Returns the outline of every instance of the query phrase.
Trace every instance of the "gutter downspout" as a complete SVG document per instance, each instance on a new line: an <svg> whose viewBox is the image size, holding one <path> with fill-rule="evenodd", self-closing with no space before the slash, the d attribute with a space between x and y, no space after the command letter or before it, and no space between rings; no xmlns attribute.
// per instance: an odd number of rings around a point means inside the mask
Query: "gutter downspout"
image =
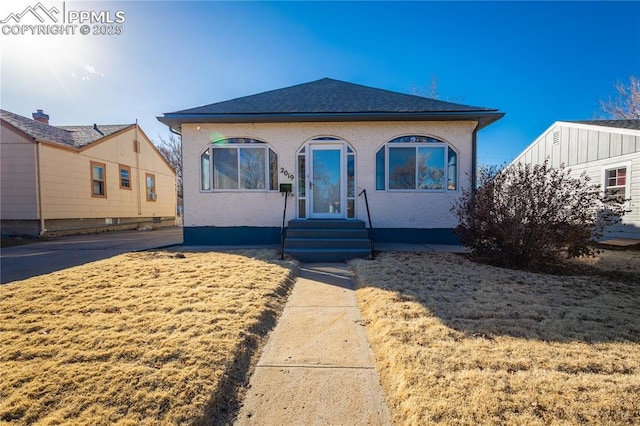
<svg viewBox="0 0 640 426"><path fill-rule="evenodd" d="M134 144L135 148L136 162L136 176L137 206L137 210L138 216L141 216L141 200L140 179L141 175L139 162L140 150L140 145L138 137L138 121L136 118L135 135Z"/></svg>
<svg viewBox="0 0 640 426"><path fill-rule="evenodd" d="M40 167L41 163L40 158L40 154L41 142L37 141L36 144L36 178L37 192L38 214L40 224L39 237L41 237L46 233L45 224L45 220L43 212L42 195L41 174Z"/></svg>
<svg viewBox="0 0 640 426"><path fill-rule="evenodd" d="M480 125L480 121L478 121L472 133L472 154L471 177L471 186L472 184L471 192L474 196L476 192L477 180L477 134L479 130Z"/></svg>
<svg viewBox="0 0 640 426"><path fill-rule="evenodd" d="M182 225L184 226L185 209L184 208L184 192L181 197L182 201L182 209L179 209L179 211L182 215ZM176 135L180 137L182 142L182 134L175 130L172 126L168 126L171 133ZM184 147L182 143L181 142L180 147L181 151L180 154L181 158L185 158L183 156L183 151ZM176 199L178 198L177 195L178 195L177 180L176 181ZM183 182L182 180L183 188L183 192L184 190L184 173L183 176ZM178 214L176 214L176 222L178 219Z"/></svg>

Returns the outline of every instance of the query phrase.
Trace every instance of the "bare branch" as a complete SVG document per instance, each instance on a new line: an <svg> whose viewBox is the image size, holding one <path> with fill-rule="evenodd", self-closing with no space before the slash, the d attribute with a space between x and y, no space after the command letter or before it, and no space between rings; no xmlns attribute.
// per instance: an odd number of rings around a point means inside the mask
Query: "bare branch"
<svg viewBox="0 0 640 426"><path fill-rule="evenodd" d="M426 97L434 99L439 99L440 95L438 92L439 80L438 76L434 74L430 78L430 83L425 87L420 87L414 84L412 85L411 90L411 94L418 96Z"/></svg>
<svg viewBox="0 0 640 426"><path fill-rule="evenodd" d="M161 154L176 172L177 178L177 188L178 196L182 197L183 192L182 177L183 176L182 169L182 152L181 139L174 134L170 134L167 140L159 134L160 141L154 143Z"/></svg>
<svg viewBox="0 0 640 426"><path fill-rule="evenodd" d="M622 82L617 82L615 88L617 95L615 99L609 98L608 102L600 101L600 108L609 118L616 119L640 119L640 79L631 75L629 85L625 86Z"/></svg>

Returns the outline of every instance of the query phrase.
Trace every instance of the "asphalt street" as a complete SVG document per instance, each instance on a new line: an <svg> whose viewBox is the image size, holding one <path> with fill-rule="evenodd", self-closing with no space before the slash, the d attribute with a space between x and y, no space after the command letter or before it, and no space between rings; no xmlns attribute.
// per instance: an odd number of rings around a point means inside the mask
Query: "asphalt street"
<svg viewBox="0 0 640 426"><path fill-rule="evenodd" d="M127 252L139 251L181 244L183 240L182 227L168 227L154 230L142 231L142 230L109 232L94 234L48 238L22 245L12 247L2 248L0 252L0 283L3 284L32 277L107 258Z"/></svg>

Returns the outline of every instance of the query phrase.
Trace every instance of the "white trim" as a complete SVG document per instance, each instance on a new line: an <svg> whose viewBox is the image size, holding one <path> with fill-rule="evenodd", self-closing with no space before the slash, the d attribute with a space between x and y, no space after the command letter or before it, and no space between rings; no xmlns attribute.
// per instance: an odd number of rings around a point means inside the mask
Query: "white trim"
<svg viewBox="0 0 640 426"><path fill-rule="evenodd" d="M356 219L357 217L357 208L358 204L357 201L358 195L357 176L357 172L358 168L356 151L347 144L349 143L345 143L345 191L346 195L345 200L346 204L345 213L347 219ZM354 181L353 184L353 188L354 192L353 197L349 197L348 190L349 192L349 187L348 164L350 155L353 159L353 167L354 165L353 176ZM353 216L354 217L350 218L348 214L348 203L352 198L354 206L353 211Z"/></svg>
<svg viewBox="0 0 640 426"><path fill-rule="evenodd" d="M518 162L524 162L524 156L532 147L542 140L557 127L559 131L561 127L563 127L587 130L591 130L603 132L634 136L640 136L640 130L622 128L609 126L593 125L581 123L576 123L564 121L555 121L526 147L509 163L509 166L513 165ZM564 165L568 167L568 163Z"/></svg>
<svg viewBox="0 0 640 426"><path fill-rule="evenodd" d="M204 193L211 193L213 188L212 175L213 171L212 158L210 150L210 145L207 145L205 149L201 150L197 160L198 164L199 177L198 184L199 192ZM202 158L205 152L208 152L209 157L208 162L209 162L208 166L209 172L208 183L209 189L203 189L203 177Z"/></svg>
<svg viewBox="0 0 640 426"><path fill-rule="evenodd" d="M306 143L296 151L295 160L295 190L296 200L295 205L296 219L304 219L308 218L307 187L307 154L308 148ZM299 192L300 187L299 181L302 175L305 183L304 187L305 193L302 197ZM299 205L300 205L300 200L305 200L304 218L301 217ZM303 157L305 162L305 167L304 174L300 174L300 157ZM304 150L304 152L300 151Z"/></svg>
<svg viewBox="0 0 640 426"><path fill-rule="evenodd" d="M313 140L308 142L307 155L307 163L309 163L307 169L306 183L307 204L306 202L307 213L307 217L311 219L345 219L347 216L347 199L346 194L347 184L346 179L347 169L346 142L342 140L316 141ZM340 213L313 213L313 189L311 183L311 178L313 171L313 152L323 150L339 150L340 154L340 180L339 184L340 188Z"/></svg>
<svg viewBox="0 0 640 426"><path fill-rule="evenodd" d="M312 214L312 209L310 184L311 150L313 146L330 145L342 147L341 158L341 171L342 175L341 196L344 207L342 209L344 219L353 220L357 219L357 214L358 204L357 200L358 196L357 176L358 162L356 149L348 142L344 139L338 136L327 134L313 137L307 140L296 150L295 159L295 168L296 172L295 187L296 200L295 205L295 218L304 220L323 218ZM354 162L354 197L348 197L348 156L353 154ZM302 155L305 160L305 171L304 175L305 183L305 193L304 198L300 196L299 191L300 165L299 160ZM354 218L348 218L348 200L354 199ZM299 205L300 199L305 201L304 217L301 217ZM338 218L335 215L330 218Z"/></svg>
<svg viewBox="0 0 640 426"><path fill-rule="evenodd" d="M532 142L517 155L508 165L511 166L518 162L523 162L526 153L536 144L541 140L546 137L547 134L560 125L565 122L556 121L544 131Z"/></svg>
<svg viewBox="0 0 640 426"><path fill-rule="evenodd" d="M640 136L640 130L632 129L610 126L597 125L593 124L581 123L577 123L562 121L556 121L553 125L558 125L566 127L607 132L635 136Z"/></svg>

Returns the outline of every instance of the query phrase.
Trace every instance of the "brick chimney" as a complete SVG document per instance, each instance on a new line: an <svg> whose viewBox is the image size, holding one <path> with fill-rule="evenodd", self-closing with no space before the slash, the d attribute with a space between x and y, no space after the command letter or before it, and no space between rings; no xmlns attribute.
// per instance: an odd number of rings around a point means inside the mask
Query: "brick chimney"
<svg viewBox="0 0 640 426"><path fill-rule="evenodd" d="M37 112L33 113L32 114L33 119L40 122L45 124L49 124L49 115L44 113L42 109L37 109Z"/></svg>

